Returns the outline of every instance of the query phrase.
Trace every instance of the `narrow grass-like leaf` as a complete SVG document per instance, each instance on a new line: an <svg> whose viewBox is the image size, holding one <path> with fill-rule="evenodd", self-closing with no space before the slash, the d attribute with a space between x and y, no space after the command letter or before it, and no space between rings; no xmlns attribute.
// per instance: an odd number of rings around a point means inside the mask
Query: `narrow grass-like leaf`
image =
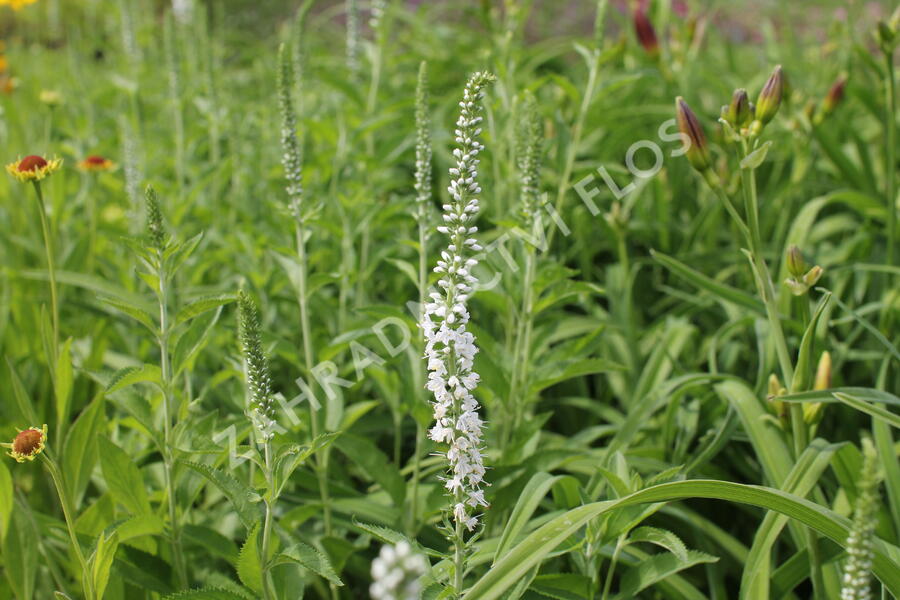
<svg viewBox="0 0 900 600"><path fill-rule="evenodd" d="M707 498L752 505L781 513L815 530L838 544L843 544L850 530L850 521L826 508L774 488L711 480L691 480L664 484L644 489L620 500L598 502L582 506L560 515L534 531L515 547L463 595L464 600L492 600L499 597L530 569L537 565L568 537L594 518L618 509L640 504L672 501L690 498ZM875 540L873 571L892 594L900 594L900 549L881 540Z"/></svg>
<svg viewBox="0 0 900 600"><path fill-rule="evenodd" d="M698 288L706 291L721 300L753 311L761 316L765 316L765 310L762 302L746 292L714 280L674 258L655 250L651 250L651 255L654 259L676 275L684 279Z"/></svg>
<svg viewBox="0 0 900 600"><path fill-rule="evenodd" d="M869 403L852 395L839 392L834 392L834 397L841 402L861 412L863 412L896 428L900 428L900 416L894 414L874 404Z"/></svg>

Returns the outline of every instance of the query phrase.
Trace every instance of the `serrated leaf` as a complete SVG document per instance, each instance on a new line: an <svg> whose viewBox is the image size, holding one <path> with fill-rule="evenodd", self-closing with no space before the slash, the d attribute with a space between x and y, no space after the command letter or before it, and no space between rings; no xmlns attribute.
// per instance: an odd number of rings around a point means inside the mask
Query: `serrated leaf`
<svg viewBox="0 0 900 600"><path fill-rule="evenodd" d="M664 529L647 526L643 526L635 529L628 535L627 543L634 543L644 542L654 544L663 548L675 555L678 560L684 562L688 560L688 549L680 538L672 532Z"/></svg>
<svg viewBox="0 0 900 600"><path fill-rule="evenodd" d="M239 550L233 541L210 527L188 524L183 527L182 532L184 539L201 547L211 555L218 556L224 559L230 563L235 564L239 555Z"/></svg>
<svg viewBox="0 0 900 600"><path fill-rule="evenodd" d="M257 523L250 530L248 536L239 553L236 568L239 578L243 584L258 594L262 593L263 580L262 579L262 570L260 565L258 541L259 533L259 524Z"/></svg>
<svg viewBox="0 0 900 600"><path fill-rule="evenodd" d="M275 558L274 564L284 564L288 562L294 562L315 573L332 583L338 586L342 586L343 584L331 565L329 559L322 553L315 548L303 543L297 543L279 554Z"/></svg>
<svg viewBox="0 0 900 600"><path fill-rule="evenodd" d="M223 294L207 296L194 301L183 307L176 316L175 325L181 324L194 318L206 312L228 304L235 300L235 295L230 293L228 294Z"/></svg>
<svg viewBox="0 0 900 600"><path fill-rule="evenodd" d="M370 478L376 482L389 494L395 505L399 507L403 506L406 490L406 482L396 467L380 449L370 440L350 434L344 433L335 443L336 447L360 468L363 475Z"/></svg>
<svg viewBox="0 0 900 600"><path fill-rule="evenodd" d="M153 335L158 335L158 330L157 325L149 313L135 305L127 301L117 298L106 296L98 296L98 300L102 303L129 316L146 327Z"/></svg>
<svg viewBox="0 0 900 600"><path fill-rule="evenodd" d="M308 446L289 446L281 450L276 460L274 471L277 475L276 482L275 497L279 496L295 470L305 462L313 454L329 446L341 433L334 432L320 435Z"/></svg>
<svg viewBox="0 0 900 600"><path fill-rule="evenodd" d="M199 589L179 592L165 596L164 600L246 600L246 597L224 589L207 587Z"/></svg>
<svg viewBox="0 0 900 600"><path fill-rule="evenodd" d="M623 577L620 589L614 600L632 600L640 592L676 573L699 564L718 562L718 558L698 551L690 551L686 560L681 560L673 554L668 553L656 554L642 561L635 567L628 570Z"/></svg>
<svg viewBox="0 0 900 600"><path fill-rule="evenodd" d="M206 345L215 325L220 317L223 309L219 307L213 314L205 314L193 320L178 338L172 356L176 377L185 369L188 368L201 349Z"/></svg>
<svg viewBox="0 0 900 600"><path fill-rule="evenodd" d="M246 485L227 473L204 464L186 461L180 461L185 465L200 474L222 491L230 501L243 524L248 530L253 528L259 523L261 516L259 505L254 502L259 499L258 494Z"/></svg>
<svg viewBox="0 0 900 600"><path fill-rule="evenodd" d="M114 373L107 387L107 393L112 393L138 383L152 383L161 389L162 385L162 381L161 370L157 365L145 364L139 367L127 367L120 369Z"/></svg>
<svg viewBox="0 0 900 600"><path fill-rule="evenodd" d="M203 232L197 234L183 243L175 244L168 250L166 258L169 262L169 267L166 274L170 277L175 275L187 259L193 254L203 237Z"/></svg>

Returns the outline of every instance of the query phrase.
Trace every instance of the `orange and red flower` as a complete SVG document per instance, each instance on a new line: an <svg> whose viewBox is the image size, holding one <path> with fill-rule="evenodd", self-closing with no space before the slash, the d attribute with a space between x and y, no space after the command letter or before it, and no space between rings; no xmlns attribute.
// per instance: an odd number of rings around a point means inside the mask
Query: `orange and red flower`
<svg viewBox="0 0 900 600"><path fill-rule="evenodd" d="M41 156L35 155L30 155L18 161L8 164L6 167L7 172L17 178L20 182L39 181L47 177L59 169L62 164L62 159L54 158L49 160Z"/></svg>
<svg viewBox="0 0 900 600"><path fill-rule="evenodd" d="M114 168L115 164L114 162L100 155L89 155L77 165L80 170L88 172L95 172L106 171Z"/></svg>

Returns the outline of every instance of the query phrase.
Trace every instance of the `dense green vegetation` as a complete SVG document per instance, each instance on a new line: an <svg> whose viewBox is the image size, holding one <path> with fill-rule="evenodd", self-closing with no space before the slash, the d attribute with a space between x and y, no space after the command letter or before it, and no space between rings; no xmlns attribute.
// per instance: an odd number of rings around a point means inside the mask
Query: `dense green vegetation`
<svg viewBox="0 0 900 600"><path fill-rule="evenodd" d="M766 600L900 598L900 396L900 310L895 63L900 15L889 3L485 0L481 2L313 1L0 0L0 143L9 175L0 180L0 438L11 443L0 467L0 599L234 599L363 598Z"/></svg>

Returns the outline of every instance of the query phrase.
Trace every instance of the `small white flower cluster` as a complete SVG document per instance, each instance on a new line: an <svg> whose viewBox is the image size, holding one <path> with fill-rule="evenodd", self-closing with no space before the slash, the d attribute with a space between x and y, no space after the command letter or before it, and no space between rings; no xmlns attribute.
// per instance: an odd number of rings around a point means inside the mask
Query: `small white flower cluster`
<svg viewBox="0 0 900 600"><path fill-rule="evenodd" d="M846 550L848 557L844 568L842 581L841 600L873 600L870 583L874 558L874 549L873 540L877 523L878 495L877 453L870 439L865 438L863 442L864 464L859 483L859 495L857 499L852 526L846 542Z"/></svg>
<svg viewBox="0 0 900 600"><path fill-rule="evenodd" d="M194 0L172 0L172 11L176 19L182 24L187 24L191 22L194 12Z"/></svg>
<svg viewBox="0 0 900 600"><path fill-rule="evenodd" d="M379 556L374 559L371 566L371 571L373 582L370 587L370 595L373 600L418 600L421 589L418 579L426 572L428 566L424 557L414 552L409 543L402 541L395 546L386 545L381 548Z"/></svg>
<svg viewBox="0 0 900 600"><path fill-rule="evenodd" d="M283 43L279 48L279 61L278 82L279 102L282 120L281 141L283 154L282 161L286 183L285 189L289 199L291 212L294 218L299 218L303 192L302 179L302 160L300 146L296 134L296 117L294 111L292 96L293 74L292 62Z"/></svg>
<svg viewBox="0 0 900 600"><path fill-rule="evenodd" d="M347 67L353 77L357 76L359 69L359 44L360 20L358 0L346 0L346 61Z"/></svg>
<svg viewBox="0 0 900 600"><path fill-rule="evenodd" d="M481 487L485 472L481 451L483 423L478 413L479 404L471 392L479 382L479 375L472 370L477 349L474 336L466 327L469 317L466 304L476 282L471 270L478 262L473 256L482 248L472 236L478 229L471 224L479 210L478 194L482 191L477 182L477 156L484 147L476 138L481 132L481 102L485 86L494 78L486 73L477 73L470 78L465 89L455 135L459 147L453 150L457 165L450 169L451 181L449 188L451 203L444 205L443 225L436 229L449 237L449 243L433 271L441 276L438 285L441 290L430 293L431 301L426 303L421 324L425 341L425 356L429 373L427 387L434 395L433 409L436 423L428 435L434 442L450 444L445 456L450 464L450 474L445 483L447 490L454 495L453 518L471 531L479 521L472 511L487 504Z"/></svg>
<svg viewBox="0 0 900 600"><path fill-rule="evenodd" d="M382 22L386 8L386 0L372 0L370 8L369 26L374 31L378 31L382 23Z"/></svg>

